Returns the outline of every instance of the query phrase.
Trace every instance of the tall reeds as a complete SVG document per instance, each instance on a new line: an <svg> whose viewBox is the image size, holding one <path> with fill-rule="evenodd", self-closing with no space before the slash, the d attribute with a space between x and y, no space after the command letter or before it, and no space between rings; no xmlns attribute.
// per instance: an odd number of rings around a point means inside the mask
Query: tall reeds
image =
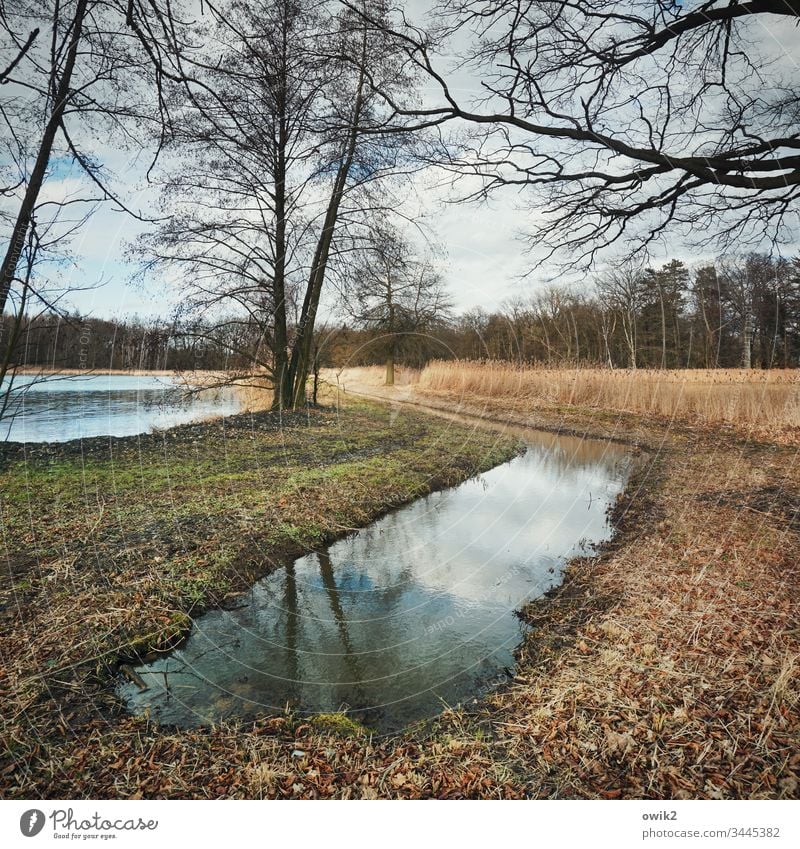
<svg viewBox="0 0 800 849"><path fill-rule="evenodd" d="M452 393L470 397L516 399L556 405L572 405L738 425L772 425L782 427L800 427L800 371L782 370L617 370L597 368L560 368L530 367L501 362L453 362L437 361L428 365L419 375L418 386L421 390Z"/></svg>

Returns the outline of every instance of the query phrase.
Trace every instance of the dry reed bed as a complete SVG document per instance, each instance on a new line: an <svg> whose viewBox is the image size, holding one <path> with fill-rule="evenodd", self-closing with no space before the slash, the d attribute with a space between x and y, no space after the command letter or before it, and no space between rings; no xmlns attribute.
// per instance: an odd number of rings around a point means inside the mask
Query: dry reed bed
<svg viewBox="0 0 800 849"><path fill-rule="evenodd" d="M494 749L493 776L522 776L512 786L534 796L612 798L800 798L800 477L795 450L780 441L752 443L736 432L627 414L608 416L586 408L562 409L518 397L467 397L439 391L433 400L438 408L469 409L483 417L617 437L662 448L631 486L618 515L623 534L605 557L574 563L556 597L531 605L525 613L534 628L522 652L517 685L491 698L483 715ZM379 376L348 371L341 379L379 394ZM413 390L402 398L430 404L430 394ZM755 380L792 381L794 376L753 374ZM465 719L464 729L474 728L473 719Z"/></svg>
<svg viewBox="0 0 800 849"><path fill-rule="evenodd" d="M507 363L441 362L430 363L419 375L416 384L419 390L450 394L469 399L484 398L513 399L555 405L570 405L687 420L710 424L723 424L747 428L782 430L800 427L800 372L780 370L667 370L557 369L522 367Z"/></svg>

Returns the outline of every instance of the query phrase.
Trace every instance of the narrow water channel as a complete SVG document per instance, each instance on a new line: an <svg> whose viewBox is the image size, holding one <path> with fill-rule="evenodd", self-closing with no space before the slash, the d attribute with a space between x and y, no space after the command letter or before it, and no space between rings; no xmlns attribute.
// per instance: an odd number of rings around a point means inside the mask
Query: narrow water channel
<svg viewBox="0 0 800 849"><path fill-rule="evenodd" d="M435 715L448 706L468 703L509 674L525 628L514 612L560 582L564 563L610 537L607 509L625 484L630 468L629 454L615 444L525 431L526 453L454 488L424 497L318 552L311 553L256 583L235 611L211 611L198 618L183 648L137 669L148 689L126 682L118 690L130 710L164 723L192 726L231 717L283 711L287 706L305 712L347 711L370 727L386 732Z"/></svg>

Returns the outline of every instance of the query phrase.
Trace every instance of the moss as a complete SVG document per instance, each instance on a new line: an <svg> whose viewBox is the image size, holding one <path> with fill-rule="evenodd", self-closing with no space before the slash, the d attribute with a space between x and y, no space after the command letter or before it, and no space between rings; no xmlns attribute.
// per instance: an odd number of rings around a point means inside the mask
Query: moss
<svg viewBox="0 0 800 849"><path fill-rule="evenodd" d="M191 616L181 611L176 611L170 615L168 621L160 627L149 633L131 638L112 661L121 662L129 660L138 661L154 654L169 651L182 643L191 631L193 624Z"/></svg>
<svg viewBox="0 0 800 849"><path fill-rule="evenodd" d="M369 729L361 723L341 711L334 713L320 713L312 716L310 720L311 724L321 731L334 733L345 736L362 736L372 733Z"/></svg>

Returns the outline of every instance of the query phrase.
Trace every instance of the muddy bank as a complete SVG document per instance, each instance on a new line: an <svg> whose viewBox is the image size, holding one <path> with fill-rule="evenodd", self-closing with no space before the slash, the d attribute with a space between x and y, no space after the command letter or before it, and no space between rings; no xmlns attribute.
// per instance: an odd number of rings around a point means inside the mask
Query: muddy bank
<svg viewBox="0 0 800 849"><path fill-rule="evenodd" d="M0 443L0 463L19 461L40 464L87 459L91 461L109 461L140 453L146 454L158 450L167 450L173 445L197 444L209 441L223 444L227 437L245 434L277 433L282 430L308 426L310 420L307 412L262 412L234 414L226 417L187 423L164 430L156 430L130 436L98 436L51 443L5 441ZM321 409L313 414L322 422L327 411Z"/></svg>

